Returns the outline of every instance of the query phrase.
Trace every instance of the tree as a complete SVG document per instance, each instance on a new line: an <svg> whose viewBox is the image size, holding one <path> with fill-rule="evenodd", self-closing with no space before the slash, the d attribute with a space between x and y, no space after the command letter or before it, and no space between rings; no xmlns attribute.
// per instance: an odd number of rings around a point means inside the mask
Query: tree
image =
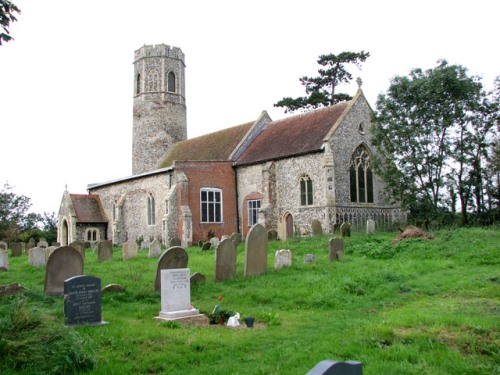
<svg viewBox="0 0 500 375"><path fill-rule="evenodd" d="M21 195L17 195L11 191L12 187L6 182L0 192L0 238L7 238L12 239L12 235L16 235L22 230L22 225L27 215L27 211L31 206L30 200L28 197Z"/></svg>
<svg viewBox="0 0 500 375"><path fill-rule="evenodd" d="M393 79L387 93L379 95L376 105L378 111L374 116L374 125L372 129L372 141L379 151L374 157L374 169L384 181L389 192L400 200L404 206L421 219L435 217L441 214L446 201L454 203L455 197L446 194L457 194L461 205L462 223L467 225L467 209L474 205L479 213L483 191L483 165L491 139L491 130L498 121L498 100L484 92L479 78L467 76L467 69L459 65L450 65L442 59L435 68L424 71L420 69L413 69L408 77L397 76ZM474 194L475 202L470 199Z"/></svg>
<svg viewBox="0 0 500 375"><path fill-rule="evenodd" d="M0 45L2 45L2 41L7 42L13 39L10 35L9 30L10 22L14 22L18 20L17 19L14 14L16 13L19 14L21 13L20 9L9 0L0 0L0 25L4 32L0 32Z"/></svg>
<svg viewBox="0 0 500 375"><path fill-rule="evenodd" d="M311 77L303 76L300 80L301 84L306 87L306 92L307 96L295 98L285 97L273 105L276 107L285 107L285 113L289 112L293 112L300 109L304 110L308 110L320 107L332 105L342 101L350 100L351 98L348 94L342 93L336 93L335 88L342 83L349 83L352 79L352 74L347 71L346 64L353 64L360 68L362 63L371 55L367 52L362 51L357 53L353 52L343 52L338 55L331 54L325 55L321 55L317 61L323 68L318 69L319 77Z"/></svg>

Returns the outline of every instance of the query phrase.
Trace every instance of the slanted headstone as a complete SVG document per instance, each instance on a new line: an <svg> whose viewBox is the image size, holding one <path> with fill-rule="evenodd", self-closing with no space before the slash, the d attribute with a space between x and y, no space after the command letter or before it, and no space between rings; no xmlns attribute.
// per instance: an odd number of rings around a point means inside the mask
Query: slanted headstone
<svg viewBox="0 0 500 375"><path fill-rule="evenodd" d="M22 291L27 290L27 288L26 288L21 285L17 283L12 283L14 284L10 284L0 285L0 297L11 295L14 295Z"/></svg>
<svg viewBox="0 0 500 375"><path fill-rule="evenodd" d="M204 275L199 272L195 272L190 278L190 284L200 283L204 283L206 280L206 279L205 275Z"/></svg>
<svg viewBox="0 0 500 375"><path fill-rule="evenodd" d="M75 248L68 246L63 246L54 250L48 259L46 267L44 291L48 295L55 295L53 296L63 295L64 291L64 281L74 276L78 276L83 274L83 267L84 261L82 256Z"/></svg>
<svg viewBox="0 0 500 375"><path fill-rule="evenodd" d="M272 229L268 231L268 240L271 241L276 241L278 238L278 234L277 230L273 229Z"/></svg>
<svg viewBox="0 0 500 375"><path fill-rule="evenodd" d="M311 224L311 226L312 232L314 236L318 236L323 235L323 231L322 226L320 221L316 219L314 219Z"/></svg>
<svg viewBox="0 0 500 375"><path fill-rule="evenodd" d="M58 248L60 246L51 246L45 249L45 263L47 263L48 259L54 250Z"/></svg>
<svg viewBox="0 0 500 375"><path fill-rule="evenodd" d="M112 250L113 250L112 245L112 241L106 240L101 240L103 241L99 241L97 248L97 262L101 262L113 259L112 258L113 253Z"/></svg>
<svg viewBox="0 0 500 375"><path fill-rule="evenodd" d="M348 361L342 362L330 360L325 360L318 363L314 368L309 371L306 375L362 375L362 363L357 361Z"/></svg>
<svg viewBox="0 0 500 375"><path fill-rule="evenodd" d="M170 240L170 247L180 247L181 245L181 240L177 237L175 237Z"/></svg>
<svg viewBox="0 0 500 375"><path fill-rule="evenodd" d="M36 246L38 247L33 248L29 250L28 258L28 262L31 266L36 267L44 267L46 264L46 248Z"/></svg>
<svg viewBox="0 0 500 375"><path fill-rule="evenodd" d="M128 259L137 257L137 244L135 240L129 240L125 242L124 242L122 246L123 254L123 260L127 260Z"/></svg>
<svg viewBox="0 0 500 375"><path fill-rule="evenodd" d="M161 254L161 246L160 242L156 239L149 245L149 249L148 256L150 258L158 258Z"/></svg>
<svg viewBox="0 0 500 375"><path fill-rule="evenodd" d="M375 231L375 221L372 219L368 219L367 222L367 234L373 234Z"/></svg>
<svg viewBox="0 0 500 375"><path fill-rule="evenodd" d="M161 310L157 319L170 320L195 316L199 316L199 310L192 307L190 297L190 272L188 268L182 268L180 269L165 269L161 270Z"/></svg>
<svg viewBox="0 0 500 375"><path fill-rule="evenodd" d="M241 233L239 233L235 232L231 234L230 239L234 242L236 249L242 241L242 238Z"/></svg>
<svg viewBox="0 0 500 375"><path fill-rule="evenodd" d="M222 236L221 237L220 242L221 242L226 239L230 237L228 235L224 235Z"/></svg>
<svg viewBox="0 0 500 375"><path fill-rule="evenodd" d="M7 250L8 250L8 244L4 241L0 241L0 249Z"/></svg>
<svg viewBox="0 0 500 375"><path fill-rule="evenodd" d="M277 270L281 269L285 267L290 267L292 264L292 254L291 250L283 249L275 251L275 258L274 269Z"/></svg>
<svg viewBox="0 0 500 375"><path fill-rule="evenodd" d="M160 257L158 261L157 269L154 287L155 290L160 290L161 286L161 270L166 269L176 269L187 268L188 262L188 254L182 247L174 246L166 250Z"/></svg>
<svg viewBox="0 0 500 375"><path fill-rule="evenodd" d="M5 272L9 270L9 264L8 251L6 250L0 249L0 272Z"/></svg>
<svg viewBox="0 0 500 375"><path fill-rule="evenodd" d="M306 254L304 257L304 263L312 263L316 262L317 258L315 254Z"/></svg>
<svg viewBox="0 0 500 375"><path fill-rule="evenodd" d="M210 242L205 242L202 247L201 249L202 251L206 251L212 248L212 243Z"/></svg>
<svg viewBox="0 0 500 375"><path fill-rule="evenodd" d="M232 278L236 275L236 269L237 251L232 240L228 238L221 242L218 246L215 251L215 282L221 281Z"/></svg>
<svg viewBox="0 0 500 375"><path fill-rule="evenodd" d="M43 239L40 239L38 243L37 242L37 247L45 248L49 247L49 245L47 241Z"/></svg>
<svg viewBox="0 0 500 375"><path fill-rule="evenodd" d="M23 251L23 246L21 246L25 244L21 243L18 243L14 244L15 243L11 244L11 256L13 257L17 257L22 255ZM22 244L20 247L19 244Z"/></svg>
<svg viewBox="0 0 500 375"><path fill-rule="evenodd" d="M265 274L267 270L268 237L267 232L261 224L255 224L250 230L247 236L245 246L245 253L244 276Z"/></svg>
<svg viewBox="0 0 500 375"><path fill-rule="evenodd" d="M107 323L102 321L101 302L101 279L93 276L82 276L70 277L64 281L64 305L65 325L101 325Z"/></svg>
<svg viewBox="0 0 500 375"><path fill-rule="evenodd" d="M333 261L341 259L344 255L344 240L341 238L331 238L329 241L329 261Z"/></svg>
<svg viewBox="0 0 500 375"><path fill-rule="evenodd" d="M125 287L119 284L109 284L102 288L102 291L103 293L108 292L114 292L121 293L125 292Z"/></svg>
<svg viewBox="0 0 500 375"><path fill-rule="evenodd" d="M210 240L211 245L212 243L212 248L216 249L218 246L220 242L219 238L215 237L212 237Z"/></svg>
<svg viewBox="0 0 500 375"><path fill-rule="evenodd" d="M351 226L349 223L345 222L341 225L340 230L342 238L343 237L350 237L351 235Z"/></svg>

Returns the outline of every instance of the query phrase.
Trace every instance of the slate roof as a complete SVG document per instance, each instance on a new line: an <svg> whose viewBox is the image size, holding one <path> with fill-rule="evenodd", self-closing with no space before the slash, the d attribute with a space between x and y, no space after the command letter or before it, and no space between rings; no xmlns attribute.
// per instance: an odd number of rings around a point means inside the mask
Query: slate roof
<svg viewBox="0 0 500 375"><path fill-rule="evenodd" d="M242 165L251 164L321 151L324 138L340 117L349 106L350 102L344 102L338 104L269 123L241 155L237 161L237 165Z"/></svg>
<svg viewBox="0 0 500 375"><path fill-rule="evenodd" d="M174 144L171 149L167 152L157 168L163 168L172 165L174 161L224 161L228 160L230 155L254 123L254 121L248 123L236 126L202 136L181 141Z"/></svg>
<svg viewBox="0 0 500 375"><path fill-rule="evenodd" d="M76 215L77 223L107 223L107 219L102 207L101 201L99 195L91 194L70 194L71 199Z"/></svg>

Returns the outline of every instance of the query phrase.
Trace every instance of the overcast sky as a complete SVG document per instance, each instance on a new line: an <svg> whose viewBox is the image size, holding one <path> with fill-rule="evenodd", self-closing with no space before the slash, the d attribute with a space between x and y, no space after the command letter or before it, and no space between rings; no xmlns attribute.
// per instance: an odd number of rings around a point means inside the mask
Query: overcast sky
<svg viewBox="0 0 500 375"><path fill-rule="evenodd" d="M362 77L364 93L374 109L378 93L386 92L391 78L397 75L407 75L412 68L434 68L440 58L467 67L470 74L482 75L486 87L491 89L494 78L500 74L498 45L500 2L489 0L463 1L404 1L374 0L342 1L332 0L174 1L88 0L84 1L50 0L13 0L23 12L10 29L15 40L0 46L0 183L9 182L15 193L28 196L33 204L32 212L57 212L66 184L70 193L86 193L88 183L102 182L131 175L133 68L133 53L143 45L163 43L181 48L186 55L186 95L189 138L254 120L265 110L276 120L289 115L272 105L284 96L301 96L305 93L298 79L304 75L316 75L318 67L316 61L319 55L363 50L371 54L360 70L352 66L353 77ZM342 89L352 95L358 87L354 81Z"/></svg>

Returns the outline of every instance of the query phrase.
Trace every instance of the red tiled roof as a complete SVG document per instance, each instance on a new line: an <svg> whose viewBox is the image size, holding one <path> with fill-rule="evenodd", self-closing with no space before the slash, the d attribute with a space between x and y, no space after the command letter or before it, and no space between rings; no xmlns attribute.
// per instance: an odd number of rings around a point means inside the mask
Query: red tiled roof
<svg viewBox="0 0 500 375"><path fill-rule="evenodd" d="M70 194L71 199L74 207L78 223L103 223L107 222L106 216L103 210L100 198L98 195L92 194L84 195L86 194Z"/></svg>
<svg viewBox="0 0 500 375"><path fill-rule="evenodd" d="M320 151L323 144L323 139L349 105L349 101L338 104L269 123L241 155L237 161L238 165L250 164Z"/></svg>
<svg viewBox="0 0 500 375"><path fill-rule="evenodd" d="M236 147L254 123L253 121L248 123L226 129L198 137L175 143L172 147L166 154L158 166L158 168L163 168L172 165L174 161L223 161L228 160L231 153Z"/></svg>

